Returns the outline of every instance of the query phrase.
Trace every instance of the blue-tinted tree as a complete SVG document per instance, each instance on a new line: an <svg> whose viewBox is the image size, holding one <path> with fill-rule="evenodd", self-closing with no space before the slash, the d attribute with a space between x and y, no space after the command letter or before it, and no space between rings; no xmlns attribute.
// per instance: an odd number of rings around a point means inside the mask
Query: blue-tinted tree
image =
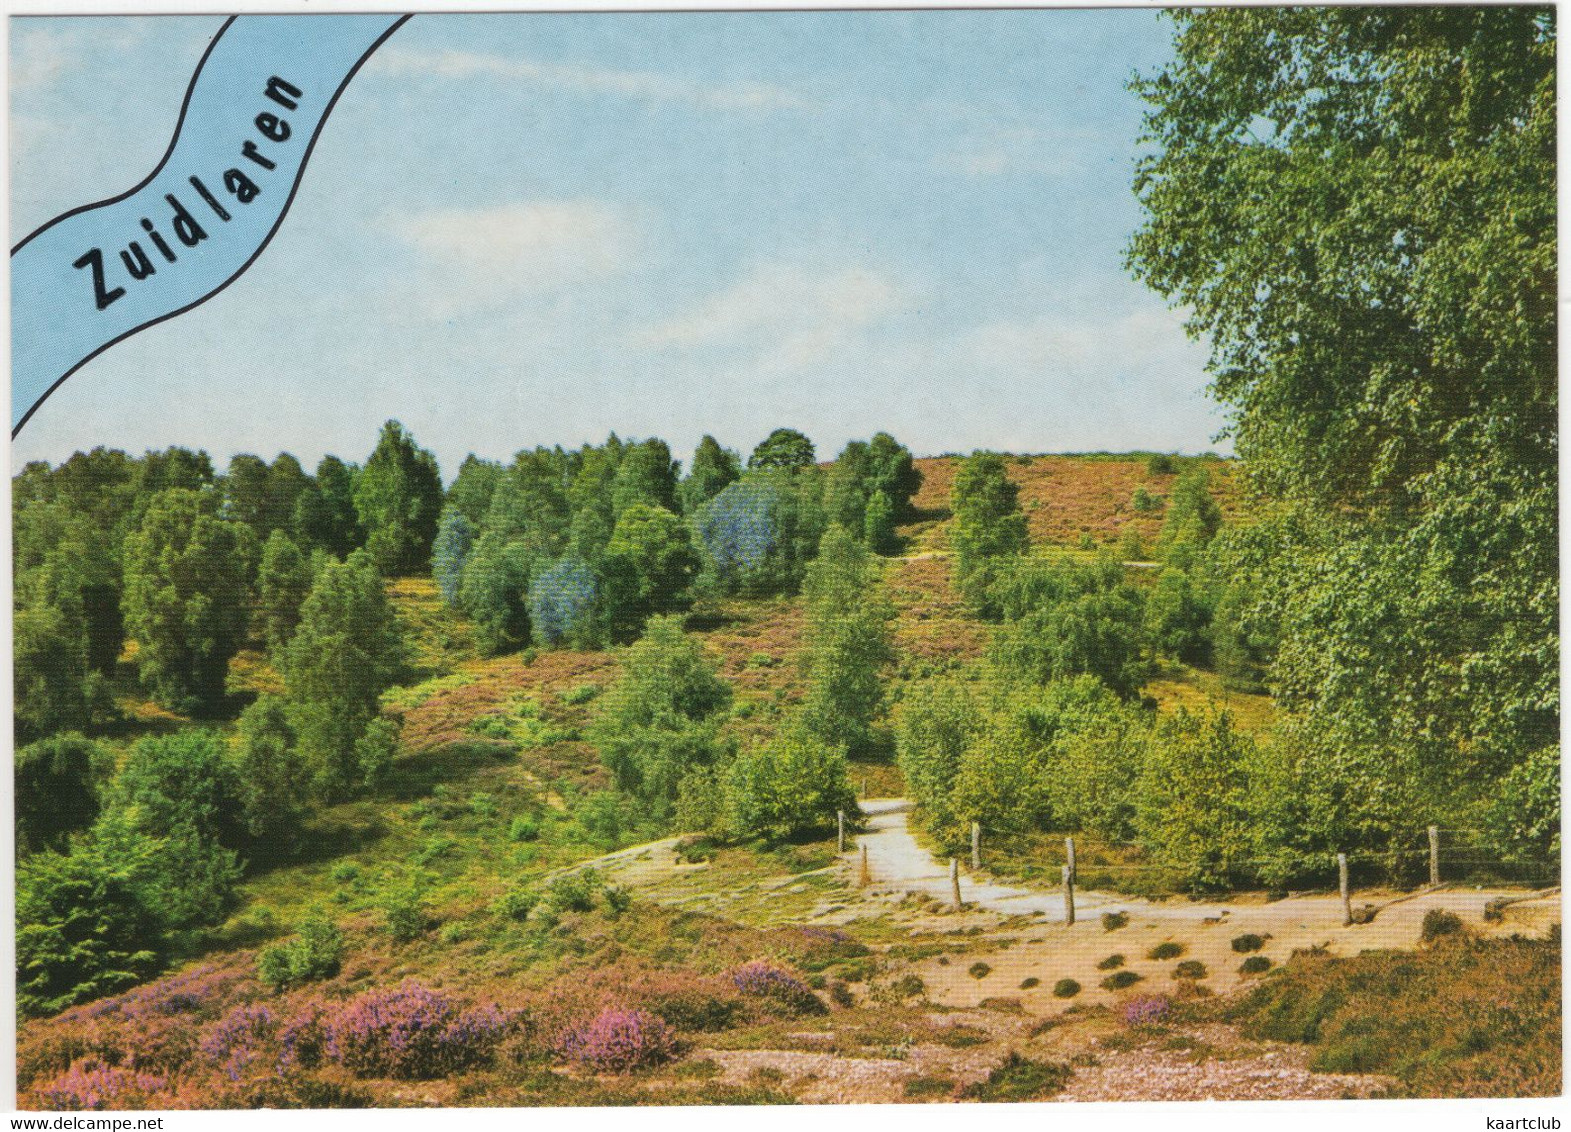
<svg viewBox="0 0 1571 1132"><path fill-rule="evenodd" d="M444 600L449 606L458 605L462 574L474 540L474 529L465 514L455 506L450 505L444 510L432 554L433 573Z"/></svg>

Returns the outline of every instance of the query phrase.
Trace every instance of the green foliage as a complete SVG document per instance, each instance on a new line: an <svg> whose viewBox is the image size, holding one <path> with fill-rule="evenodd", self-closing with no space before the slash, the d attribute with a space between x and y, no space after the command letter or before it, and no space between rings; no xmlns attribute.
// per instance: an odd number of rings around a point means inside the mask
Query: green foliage
<svg viewBox="0 0 1571 1132"><path fill-rule="evenodd" d="M459 591L459 604L472 621L474 638L481 652L490 655L517 648L529 639L529 624L526 597L531 561L528 545L520 541L505 541L503 536L488 532L478 540L465 560Z"/></svg>
<svg viewBox="0 0 1571 1132"><path fill-rule="evenodd" d="M1023 554L1029 547L1025 515L1020 511L1017 485L1008 480L1003 457L995 453L977 452L960 463L951 491L952 524L950 538L956 558L957 578L969 602L985 613L992 613L988 589L995 560Z"/></svg>
<svg viewBox="0 0 1571 1132"><path fill-rule="evenodd" d="M557 911L586 913L594 910L605 888L603 880L594 868L586 868L556 877L546 887L545 898Z"/></svg>
<svg viewBox="0 0 1571 1132"><path fill-rule="evenodd" d="M96 765L101 755L96 744L77 733L67 733L36 742L17 751L14 763L16 844L19 856L44 850L63 851L68 835L90 825L98 813L99 805L94 785Z"/></svg>
<svg viewBox="0 0 1571 1132"><path fill-rule="evenodd" d="M485 520L497 485L505 473L501 464L481 459L470 453L463 461L453 483L446 492L445 505L463 516L472 529L478 529Z"/></svg>
<svg viewBox="0 0 1571 1132"><path fill-rule="evenodd" d="M385 423L376 446L354 483L354 505L360 524L366 531L366 548L377 569L385 575L415 574L428 566L441 512L443 492L436 462L431 453L419 448L396 420Z"/></svg>
<svg viewBox="0 0 1571 1132"><path fill-rule="evenodd" d="M1232 669L1256 638L1278 642L1267 682L1285 706L1307 717L1293 734L1315 763L1301 781L1333 780L1308 806L1331 814L1360 843L1421 811L1466 804L1558 735L1558 601L1554 33L1547 9L1291 9L1180 13L1174 60L1135 86L1151 106L1136 188L1148 215L1129 252L1132 267L1166 297L1193 310L1192 328L1211 341L1215 392L1234 409L1233 435L1256 484L1286 501L1272 533L1290 533L1264 559L1253 599L1221 595L1217 660ZM1335 795L1375 798L1378 815L1353 814Z"/></svg>
<svg viewBox="0 0 1571 1132"><path fill-rule="evenodd" d="M1185 950L1183 945L1172 941L1165 941L1149 949L1147 957L1152 960L1160 961L1181 956Z"/></svg>
<svg viewBox="0 0 1571 1132"><path fill-rule="evenodd" d="M1006 622L995 635L993 647L996 662L1006 671L1028 681L1040 683L1086 673L1097 676L1121 696L1134 696L1151 671L1144 651L1144 604L1142 594L1125 580L1121 564L1105 559L1089 566L1071 562L1058 565L1024 562L1000 574L990 590L990 604L1001 612Z"/></svg>
<svg viewBox="0 0 1571 1132"><path fill-rule="evenodd" d="M1425 943L1432 943L1444 937L1453 936L1463 933L1463 924L1460 916L1440 908L1431 908L1425 913L1421 926L1420 940Z"/></svg>
<svg viewBox="0 0 1571 1132"><path fill-rule="evenodd" d="M1215 537L1222 525L1222 514L1211 495L1209 472L1204 464L1195 464L1178 477L1174 485L1158 541L1168 563L1183 567L1188 566Z"/></svg>
<svg viewBox="0 0 1571 1132"><path fill-rule="evenodd" d="M258 974L277 993L304 983L333 977L339 972L344 952L344 937L337 925L325 917L313 916L301 922L296 931L296 937L289 942L263 949L258 956Z"/></svg>
<svg viewBox="0 0 1571 1132"><path fill-rule="evenodd" d="M1265 938L1260 935L1252 933L1244 933L1232 939L1230 946L1235 953L1245 954L1259 951L1264 946Z"/></svg>
<svg viewBox="0 0 1571 1132"><path fill-rule="evenodd" d="M386 895L382 905L384 925L391 939L397 944L407 944L420 937L431 925L431 916L422 891L418 886L411 886Z"/></svg>
<svg viewBox="0 0 1571 1132"><path fill-rule="evenodd" d="M298 626L300 609L312 585L312 568L309 560L281 529L274 529L263 548L257 581L256 625L271 655L279 656Z"/></svg>
<svg viewBox="0 0 1571 1132"><path fill-rule="evenodd" d="M1258 770L1253 742L1233 726L1228 714L1201 715L1184 710L1160 720L1152 733L1139 784L1138 826L1142 837L1162 859L1186 865L1186 881L1196 891L1227 888L1245 875L1246 864L1258 843L1259 824L1253 795Z"/></svg>
<svg viewBox="0 0 1571 1132"><path fill-rule="evenodd" d="M1266 956L1253 955L1246 958L1239 967L1239 973L1246 976L1250 975L1261 974L1271 969L1273 962Z"/></svg>
<svg viewBox="0 0 1571 1132"><path fill-rule="evenodd" d="M1136 972L1127 969L1117 971L1101 980L1100 985L1103 989L1115 991L1126 989L1144 978Z"/></svg>
<svg viewBox="0 0 1571 1132"><path fill-rule="evenodd" d="M1052 992L1055 998L1065 999L1075 997L1081 990L1081 984L1071 978L1061 978L1055 984Z"/></svg>
<svg viewBox="0 0 1571 1132"><path fill-rule="evenodd" d="M837 524L824 535L817 559L808 566L804 582L807 618L803 657L809 685L801 712L804 725L826 743L842 743L853 757L875 753L884 744L873 728L883 702L882 670L894 659L890 627L895 611L881 589L880 569L868 550Z"/></svg>
<svg viewBox="0 0 1571 1132"><path fill-rule="evenodd" d="M442 513L432 552L432 570L444 600L450 606L458 606L461 581L465 564L474 543L474 527L463 511L450 504Z"/></svg>
<svg viewBox="0 0 1571 1132"><path fill-rule="evenodd" d="M936 678L908 686L894 714L897 760L908 792L922 805L928 828L955 829L967 816L955 813L951 801L955 780L964 757L988 724L979 690L974 685L951 678Z"/></svg>
<svg viewBox="0 0 1571 1132"><path fill-rule="evenodd" d="M1173 974L1176 979L1198 980L1206 978L1208 973L1206 966L1198 960L1187 960L1176 964Z"/></svg>
<svg viewBox="0 0 1571 1132"><path fill-rule="evenodd" d="M805 564L815 555L823 528L822 502L814 495L823 487L813 468L791 475L780 472L750 473L723 489L700 509L693 523L703 561L705 583L724 593L766 594L792 591L800 581Z"/></svg>
<svg viewBox="0 0 1571 1132"><path fill-rule="evenodd" d="M46 852L33 855L18 865L16 915L17 1009L24 1018L55 1013L74 1004L122 990L146 979L161 967L165 952L163 923L144 897L145 879L158 846L156 842L110 845L88 838L64 855Z"/></svg>
<svg viewBox="0 0 1571 1132"><path fill-rule="evenodd" d="M621 511L604 554L610 557L623 559L636 582L631 608L617 612L620 618L639 624L649 616L684 609L690 601L689 589L702 563L692 544L688 525L669 509L640 501L634 501Z"/></svg>
<svg viewBox="0 0 1571 1132"><path fill-rule="evenodd" d="M837 810L855 811L855 795L848 781L844 748L824 742L800 725L787 725L776 736L743 752L730 766L725 786L732 827L740 835L782 840L835 827Z"/></svg>
<svg viewBox="0 0 1571 1132"><path fill-rule="evenodd" d="M1024 1057L1017 1052L1011 1051L1002 1062L991 1071L985 1080L966 1087L960 1095L967 1099L986 1102L1020 1102L1033 1100L1060 1093L1074 1073L1068 1065L1054 1062L1039 1062Z"/></svg>
<svg viewBox="0 0 1571 1132"><path fill-rule="evenodd" d="M631 443L622 449L616 469L611 499L615 515L619 518L630 508L637 505L674 513L679 507L676 499L678 464L673 460L668 445L657 437L637 443Z"/></svg>
<svg viewBox="0 0 1571 1132"><path fill-rule="evenodd" d="M311 779L290 720L286 701L279 696L262 695L242 713L238 724L239 738L236 752L234 782L248 833L262 845L287 847L294 841L304 817Z"/></svg>
<svg viewBox="0 0 1571 1132"><path fill-rule="evenodd" d="M1188 571L1170 565L1164 568L1146 597L1144 615L1144 628L1153 648L1166 655L1194 664L1204 664L1209 652L1212 609L1208 594L1195 581Z"/></svg>
<svg viewBox="0 0 1571 1132"><path fill-rule="evenodd" d="M228 663L245 642L246 604L256 557L256 540L247 526L218 517L215 496L177 487L154 497L125 544L125 603L127 627L140 646L137 657L143 682L150 686L161 703L173 708L212 711L222 700Z"/></svg>
<svg viewBox="0 0 1571 1132"><path fill-rule="evenodd" d="M363 542L363 537L354 503L354 473L337 457L327 454L317 465L313 484L301 493L296 500L292 526L299 545L321 548L336 557L344 557Z"/></svg>
<svg viewBox="0 0 1571 1132"><path fill-rule="evenodd" d="M1489 813L1489 823L1497 841L1510 856L1523 861L1541 863L1553 869L1558 867L1561 852L1560 799L1561 762L1559 744L1538 749L1511 770L1498 785L1495 802Z"/></svg>
<svg viewBox="0 0 1571 1132"><path fill-rule="evenodd" d="M749 459L748 470L775 470L794 471L811 466L815 460L815 449L810 439L796 429L780 428L775 430L755 448Z"/></svg>
<svg viewBox="0 0 1571 1132"><path fill-rule="evenodd" d="M696 448L688 476L678 485L683 514L690 516L696 514L702 505L741 476L741 462L738 453L724 448L711 436L706 434Z"/></svg>
<svg viewBox="0 0 1571 1132"><path fill-rule="evenodd" d="M361 761L380 752L357 750L357 746L379 713L381 693L392 684L404 664L404 646L400 629L369 555L357 551L345 563L328 562L317 576L302 609L300 625L284 655L283 666L290 717L317 798L342 797L351 787L368 779Z"/></svg>
<svg viewBox="0 0 1571 1132"><path fill-rule="evenodd" d="M684 776L695 768L712 766L728 752L717 731L731 701L731 688L718 676L716 663L705 654L702 644L682 631L679 617L656 617L647 624L644 636L623 655L621 679L606 695L590 736L618 787L650 805L657 816L669 815Z"/></svg>
<svg viewBox="0 0 1571 1132"><path fill-rule="evenodd" d="M243 837L242 810L233 769L221 737L209 730L194 730L144 737L134 745L110 789L104 817L92 831L97 843L124 847L144 841L161 841L160 849L143 875L142 898L167 926L179 929L219 920L231 902L241 869L234 847Z"/></svg>

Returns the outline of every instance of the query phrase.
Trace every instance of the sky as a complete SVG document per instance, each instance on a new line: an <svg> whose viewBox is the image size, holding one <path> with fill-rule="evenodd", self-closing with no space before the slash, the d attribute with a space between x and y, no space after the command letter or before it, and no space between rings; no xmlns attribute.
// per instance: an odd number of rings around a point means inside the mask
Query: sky
<svg viewBox="0 0 1571 1132"><path fill-rule="evenodd" d="M1185 337L1182 315L1126 273L1123 249L1141 219L1131 188L1142 106L1125 84L1168 58L1171 26L1147 9L1023 11L418 15L396 32L351 82L323 131L291 211L268 249L236 283L193 311L132 336L82 367L41 407L13 444L13 467L102 444L135 452L175 444L206 448L221 467L234 452L364 460L384 419L398 418L451 476L467 452L503 460L522 447L660 435L683 457L706 432L745 453L776 426L804 430L828 459L848 440L889 430L919 455L970 451L1221 450L1222 412L1206 397L1205 346ZM192 73L219 18L13 18L10 59L11 240L16 242L63 210L130 188L163 156Z"/></svg>

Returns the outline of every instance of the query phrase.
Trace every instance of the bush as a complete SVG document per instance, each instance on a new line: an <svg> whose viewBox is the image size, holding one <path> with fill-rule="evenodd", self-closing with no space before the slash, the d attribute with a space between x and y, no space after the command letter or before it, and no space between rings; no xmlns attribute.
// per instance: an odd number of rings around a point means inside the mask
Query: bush
<svg viewBox="0 0 1571 1132"><path fill-rule="evenodd" d="M989 1102L1027 1101L1061 1092L1074 1071L1065 1064L1030 1060L1013 1051L984 1080L968 1087L960 1094L967 1099Z"/></svg>
<svg viewBox="0 0 1571 1132"><path fill-rule="evenodd" d="M596 869L589 868L560 876L551 881L546 890L547 899L556 910L567 912L592 912L596 906L597 899L605 887Z"/></svg>
<svg viewBox="0 0 1571 1132"><path fill-rule="evenodd" d="M344 937L337 925L325 918L313 917L302 922L297 929L297 937L290 942L264 949L257 958L259 975L276 993L312 980L330 978L338 973L344 952Z"/></svg>
<svg viewBox="0 0 1571 1132"><path fill-rule="evenodd" d="M1264 945L1267 937L1251 933L1244 933L1232 939L1231 944L1232 951L1243 954L1259 951Z"/></svg>
<svg viewBox="0 0 1571 1132"><path fill-rule="evenodd" d="M1463 932L1463 922L1458 915L1439 908L1432 908L1425 913L1421 927L1421 942L1432 943L1443 937L1458 935Z"/></svg>
<svg viewBox="0 0 1571 1132"><path fill-rule="evenodd" d="M537 821L532 818L520 816L513 819L509 827L509 839L516 842L535 841L539 836L539 827Z"/></svg>
<svg viewBox="0 0 1571 1132"><path fill-rule="evenodd" d="M786 971L762 961L751 961L735 969L731 974L732 981L739 991L746 996L763 998L795 1015L813 1015L826 1013L827 1009L807 985Z"/></svg>
<svg viewBox="0 0 1571 1132"><path fill-rule="evenodd" d="M1040 979L1034 976L1023 979L1020 985L1020 989L1025 990L1033 989L1040 985Z"/></svg>
<svg viewBox="0 0 1571 1132"><path fill-rule="evenodd" d="M799 726L789 726L772 739L743 753L732 763L726 781L726 799L735 829L778 839L834 828L837 809L856 813L856 798L847 778L846 760L843 749L823 742Z"/></svg>
<svg viewBox="0 0 1571 1132"><path fill-rule="evenodd" d="M1172 958L1176 958L1184 953L1183 945L1170 941L1165 941L1152 948L1148 953L1148 959L1160 961Z"/></svg>
<svg viewBox="0 0 1571 1132"><path fill-rule="evenodd" d="M1126 1025L1133 1027L1158 1024L1167 1014L1170 1008L1169 999L1159 995L1142 995L1131 999L1124 1003L1120 1009L1120 1017Z"/></svg>
<svg viewBox="0 0 1571 1132"><path fill-rule="evenodd" d="M623 885L607 885L604 890L604 898L607 915L614 918L625 914L631 907L633 900L631 891Z"/></svg>
<svg viewBox="0 0 1571 1132"><path fill-rule="evenodd" d="M1102 914L1101 921L1104 931L1114 931L1127 926L1129 918L1127 912L1107 912Z"/></svg>
<svg viewBox="0 0 1571 1132"><path fill-rule="evenodd" d="M1124 966L1125 958L1122 954L1115 953L1098 962L1097 967L1100 970L1115 970Z"/></svg>
<svg viewBox="0 0 1571 1132"><path fill-rule="evenodd" d="M1208 973L1204 963L1197 960L1188 960L1178 963L1174 970L1174 977L1181 979L1191 979L1196 980L1206 978Z"/></svg>
<svg viewBox="0 0 1571 1132"><path fill-rule="evenodd" d="M743 1009L742 1002L699 988L683 989L652 996L646 1005L665 1022L677 1030L693 1032L711 1032L725 1030L736 1022Z"/></svg>
<svg viewBox="0 0 1571 1132"><path fill-rule="evenodd" d="M674 1033L662 1018L643 1010L605 1009L588 1024L567 1032L558 1043L557 1053L597 1071L622 1073L661 1063L670 1059L676 1051L677 1045Z"/></svg>
<svg viewBox="0 0 1571 1132"><path fill-rule="evenodd" d="M979 980L986 977L992 970L989 964L979 961L970 966L968 973L974 978Z"/></svg>
<svg viewBox="0 0 1571 1132"><path fill-rule="evenodd" d="M1142 976L1132 970L1120 970L1102 980L1100 985L1106 990L1118 990L1125 989L1142 980Z"/></svg>
<svg viewBox="0 0 1571 1132"><path fill-rule="evenodd" d="M526 889L516 888L508 891L491 903L490 909L493 913L504 918L520 921L526 920L531 912L540 902L540 894Z"/></svg>
<svg viewBox="0 0 1571 1132"><path fill-rule="evenodd" d="M1257 955L1252 955L1245 959L1239 969L1240 974L1247 976L1263 973L1271 968L1272 962L1268 957Z"/></svg>
<svg viewBox="0 0 1571 1132"><path fill-rule="evenodd" d="M420 893L416 890L411 889L404 892L391 895L383 905L384 920L387 931L394 941L401 944L411 942L425 932L430 922L428 910Z"/></svg>
<svg viewBox="0 0 1571 1132"><path fill-rule="evenodd" d="M464 1010L443 993L408 980L394 989L369 991L325 1014L320 1023L323 1054L360 1076L427 1079L448 1075L485 1063L512 1025L510 1017L494 1005Z"/></svg>
<svg viewBox="0 0 1571 1132"><path fill-rule="evenodd" d="M1074 997L1081 991L1081 984L1071 978L1062 978L1055 983L1052 994L1057 998L1066 999Z"/></svg>
<svg viewBox="0 0 1571 1132"><path fill-rule="evenodd" d="M828 989L831 1002L834 1006L844 1009L848 1009L854 1006L856 1001L854 995L847 983L839 979L835 979L830 982Z"/></svg>

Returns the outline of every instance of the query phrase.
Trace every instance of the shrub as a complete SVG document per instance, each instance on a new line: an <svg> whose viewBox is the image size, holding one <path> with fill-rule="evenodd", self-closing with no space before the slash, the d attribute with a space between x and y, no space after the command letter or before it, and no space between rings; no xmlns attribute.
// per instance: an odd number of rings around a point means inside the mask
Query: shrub
<svg viewBox="0 0 1571 1132"><path fill-rule="evenodd" d="M1458 915L1439 908L1432 908L1425 913L1421 927L1421 940L1425 943L1432 943L1443 937L1457 935L1463 932L1463 923Z"/></svg>
<svg viewBox="0 0 1571 1132"><path fill-rule="evenodd" d="M1234 938L1231 942L1231 947L1234 952L1244 954L1258 951L1265 945L1266 937L1251 933L1245 933Z"/></svg>
<svg viewBox="0 0 1571 1132"><path fill-rule="evenodd" d="M626 1072L667 1061L674 1055L677 1045L674 1033L662 1019L644 1010L613 1009L605 1009L587 1024L567 1032L558 1043L557 1053L600 1072Z"/></svg>
<svg viewBox="0 0 1571 1132"><path fill-rule="evenodd" d="M629 889L621 885L607 885L603 892L607 914L613 918L618 917L630 910L634 897Z"/></svg>
<svg viewBox="0 0 1571 1132"><path fill-rule="evenodd" d="M1055 983L1053 990L1053 995L1058 998L1065 999L1074 997L1081 991L1081 985L1075 980L1071 978L1062 978Z"/></svg>
<svg viewBox="0 0 1571 1132"><path fill-rule="evenodd" d="M1102 914L1101 921L1104 931L1113 931L1127 926L1129 918L1127 912L1107 912Z"/></svg>
<svg viewBox="0 0 1571 1132"><path fill-rule="evenodd" d="M1122 954L1115 953L1098 962L1097 967L1100 970L1115 970L1124 966L1125 958Z"/></svg>
<svg viewBox="0 0 1571 1132"><path fill-rule="evenodd" d="M960 1094L967 1099L991 1102L1027 1101L1060 1092L1074 1072L1069 1066L1059 1063L1032 1061L1013 1051L1001 1063L990 1072L986 1080L968 1087Z"/></svg>
<svg viewBox="0 0 1571 1132"><path fill-rule="evenodd" d="M152 1102L152 1096L166 1087L165 1077L105 1064L96 1058L86 1058L75 1063L64 1073L32 1091L33 1106L48 1111L94 1111L106 1109L149 1109L162 1107Z"/></svg>
<svg viewBox="0 0 1571 1132"><path fill-rule="evenodd" d="M903 1086L904 1096L911 1099L922 1099L941 1096L951 1096L954 1092L957 1083L951 1078L937 1076L919 1076L906 1079Z"/></svg>
<svg viewBox="0 0 1571 1132"><path fill-rule="evenodd" d="M1023 979L1020 985L1020 989L1025 990L1033 989L1040 985L1040 979L1034 976Z"/></svg>
<svg viewBox="0 0 1571 1132"><path fill-rule="evenodd" d="M807 985L787 972L762 961L751 961L733 970L731 974L732 982L742 994L767 1000L797 1015L825 1014L828 1010Z"/></svg>
<svg viewBox="0 0 1571 1132"><path fill-rule="evenodd" d="M308 981L330 978L339 972L344 950L343 934L334 923L322 917L312 917L302 922L297 930L297 937L290 942L264 949L258 957L259 976L277 992Z"/></svg>
<svg viewBox="0 0 1571 1132"><path fill-rule="evenodd" d="M443 993L411 980L393 989L369 991L325 1014L321 1021L322 1050L327 1057L360 1076L425 1079L448 1075L486 1062L511 1025L511 1017L494 1005L464 1010Z"/></svg>
<svg viewBox="0 0 1571 1132"><path fill-rule="evenodd" d="M593 683L587 683L570 689L561 693L558 698L563 703L575 706L587 703L599 696L603 690L600 685Z"/></svg>
<svg viewBox="0 0 1571 1132"><path fill-rule="evenodd" d="M844 1009L852 1008L855 1004L855 997L847 983L839 979L830 981L828 989L831 1002L834 1006Z"/></svg>
<svg viewBox="0 0 1571 1132"><path fill-rule="evenodd" d="M1122 990L1142 980L1142 976L1131 970L1120 970L1102 980L1100 985L1106 990Z"/></svg>
<svg viewBox="0 0 1571 1132"><path fill-rule="evenodd" d="M686 1031L709 1032L725 1030L735 1023L743 1009L743 1003L699 987L671 991L651 996L647 1002L649 1009L676 1030Z"/></svg>
<svg viewBox="0 0 1571 1132"><path fill-rule="evenodd" d="M520 921L527 919L530 913L540 903L540 896L535 892L525 889L516 888L506 892L490 904L490 910L495 914L504 918Z"/></svg>
<svg viewBox="0 0 1571 1132"><path fill-rule="evenodd" d="M979 961L969 967L968 972L972 977L979 980L986 977L992 970L989 964Z"/></svg>
<svg viewBox="0 0 1571 1132"><path fill-rule="evenodd" d="M1133 998L1124 1003L1120 1009L1120 1017L1126 1025L1133 1027L1157 1024L1166 1016L1171 1006L1168 999L1159 995L1142 995Z"/></svg>
<svg viewBox="0 0 1571 1132"><path fill-rule="evenodd" d="M1173 458L1169 454L1156 453L1147 458L1146 469L1148 475L1157 475L1172 474L1175 469Z"/></svg>
<svg viewBox="0 0 1571 1132"><path fill-rule="evenodd" d="M516 842L534 841L539 835L538 823L532 818L520 816L514 818L509 827L509 839Z"/></svg>
<svg viewBox="0 0 1571 1132"><path fill-rule="evenodd" d="M384 920L388 933L396 943L408 943L419 937L429 926L428 910L418 890L411 889L391 895L383 905Z"/></svg>
<svg viewBox="0 0 1571 1132"><path fill-rule="evenodd" d="M597 871L590 868L560 876L551 881L546 890L547 899L558 911L587 912L593 911L604 886Z"/></svg>
<svg viewBox="0 0 1571 1132"><path fill-rule="evenodd" d="M275 1017L266 1006L241 1005L233 1008L203 1034L199 1044L200 1051L209 1062L219 1067L230 1081L237 1081L261 1053L256 1047L270 1038L277 1025Z"/></svg>
<svg viewBox="0 0 1571 1132"><path fill-rule="evenodd" d="M1187 960L1177 964L1174 970L1174 977L1181 979L1204 979L1207 975L1207 969L1203 963L1197 960Z"/></svg>
<svg viewBox="0 0 1571 1132"><path fill-rule="evenodd" d="M1240 974L1248 976L1263 973L1271 968L1272 962L1269 958L1259 955L1252 955L1245 959L1239 968Z"/></svg>
<svg viewBox="0 0 1571 1132"><path fill-rule="evenodd" d="M1148 959L1160 961L1172 958L1176 958L1184 953L1183 945L1170 941L1165 941L1152 948L1148 953Z"/></svg>

